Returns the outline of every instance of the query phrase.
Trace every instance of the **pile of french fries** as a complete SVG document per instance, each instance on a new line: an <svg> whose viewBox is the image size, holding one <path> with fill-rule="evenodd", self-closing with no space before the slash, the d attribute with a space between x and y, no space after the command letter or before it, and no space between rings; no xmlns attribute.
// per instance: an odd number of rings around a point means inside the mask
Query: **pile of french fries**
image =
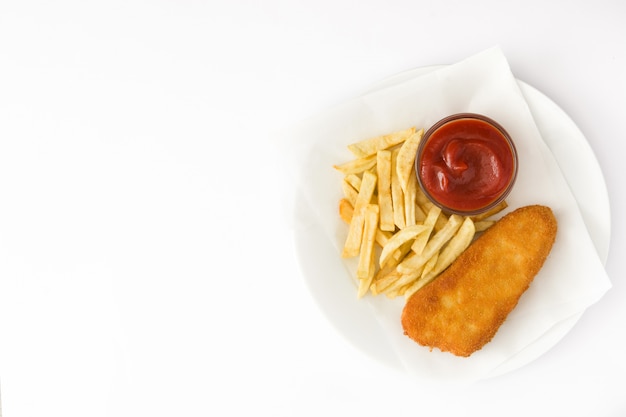
<svg viewBox="0 0 626 417"><path fill-rule="evenodd" d="M496 221L488 219L508 206L505 201L488 212L478 216L447 215L427 198L420 188L415 173L415 158L424 130L413 127L407 129L353 143L347 147L355 156L354 160L333 167L344 175L342 185L344 197L339 202L339 215L349 226L342 254L344 258L358 257L356 276L358 283L357 297L362 297L369 292L373 295L384 294L391 298L399 296L408 297L433 280L451 264L469 245L477 233L485 230Z"/></svg>

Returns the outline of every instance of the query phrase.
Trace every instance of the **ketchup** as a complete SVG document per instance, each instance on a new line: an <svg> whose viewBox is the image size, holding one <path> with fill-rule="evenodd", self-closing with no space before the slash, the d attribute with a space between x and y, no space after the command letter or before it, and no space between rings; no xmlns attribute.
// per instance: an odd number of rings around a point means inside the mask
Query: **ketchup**
<svg viewBox="0 0 626 417"><path fill-rule="evenodd" d="M416 169L420 184L425 192L434 202L445 210L464 214L480 212L499 202L505 197L515 179L517 166L517 160L514 146L506 132L494 122L484 116L467 114L450 117L433 126L423 139L416 162Z"/></svg>

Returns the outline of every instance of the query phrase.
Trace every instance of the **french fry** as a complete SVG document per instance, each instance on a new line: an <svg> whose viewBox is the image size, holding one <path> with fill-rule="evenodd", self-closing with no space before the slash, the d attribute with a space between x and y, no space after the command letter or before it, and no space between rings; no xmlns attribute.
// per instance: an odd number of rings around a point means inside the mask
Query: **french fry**
<svg viewBox="0 0 626 417"><path fill-rule="evenodd" d="M436 264L432 270L426 274L423 274L427 280L431 279L438 275L452 263L471 243L475 235L475 228L474 223L470 217L465 217L461 226L457 231L455 235L440 252Z"/></svg>
<svg viewBox="0 0 626 417"><path fill-rule="evenodd" d="M474 223L471 218L466 217L455 235L441 251L436 259L436 263L430 271L427 271L425 266L422 276L407 289L404 294L407 299L414 293L429 283L455 261L458 257L470 244L475 234L475 230Z"/></svg>
<svg viewBox="0 0 626 417"><path fill-rule="evenodd" d="M417 187L416 194L416 201L418 205L424 212L428 212L432 207L435 207L435 204L431 202L420 187ZM439 231L446 224L447 220L447 216L442 212L440 216L437 220L435 226L435 230Z"/></svg>
<svg viewBox="0 0 626 417"><path fill-rule="evenodd" d="M415 204L415 217L416 223L418 222L422 223L425 221L426 217L426 212L424 212L422 208L419 205ZM419 188L418 186L416 189Z"/></svg>
<svg viewBox="0 0 626 417"><path fill-rule="evenodd" d="M410 177L414 167L417 150L424 133L424 129L421 129L414 133L407 139L404 142L399 149L396 165L396 169L399 182L403 191L406 192Z"/></svg>
<svg viewBox="0 0 626 417"><path fill-rule="evenodd" d="M393 213L393 206L391 194L391 152L387 150L380 150L377 154L377 165L376 163L378 180L378 199L380 210L379 226L381 230L394 232L395 228Z"/></svg>
<svg viewBox="0 0 626 417"><path fill-rule="evenodd" d="M386 292L384 293L388 298L392 299L399 296L403 295L406 290L411 284L406 285L396 289L384 291Z"/></svg>
<svg viewBox="0 0 626 417"><path fill-rule="evenodd" d="M438 207L433 205L429 211L423 224L426 228L425 232L418 237L417 237L412 246L413 252L419 255L422 253L430 237L436 223L441 213L441 209Z"/></svg>
<svg viewBox="0 0 626 417"><path fill-rule="evenodd" d="M341 184L344 196L351 204L353 207L355 203L356 205L356 201L358 194L358 189L355 189L353 185L344 178L344 179Z"/></svg>
<svg viewBox="0 0 626 417"><path fill-rule="evenodd" d="M344 177L344 181L350 185L358 192L360 189L362 180L361 179L358 175L354 174L349 174Z"/></svg>
<svg viewBox="0 0 626 417"><path fill-rule="evenodd" d="M375 236L378 225L378 221L379 209L377 205L373 204L368 204L365 209L364 230L359 255L359 263L357 269L357 277L360 279L365 279L370 277L371 264L373 265Z"/></svg>
<svg viewBox="0 0 626 417"><path fill-rule="evenodd" d="M486 230L493 225L497 221L493 220L482 220L474 222L476 232L482 232Z"/></svg>
<svg viewBox="0 0 626 417"><path fill-rule="evenodd" d="M376 175L366 171L363 176L361 186L354 207L353 216L350 223L347 237L342 254L343 257L353 257L358 255L361 243L365 218L365 210L367 206L371 201L374 193L377 180Z"/></svg>
<svg viewBox="0 0 626 417"><path fill-rule="evenodd" d="M370 272L372 275L364 279L359 279L358 286L357 294L357 298L361 298L366 295L371 285L372 280L375 273L375 258L371 258Z"/></svg>
<svg viewBox="0 0 626 417"><path fill-rule="evenodd" d="M421 277L423 277L429 275L435 268L437 264L439 257L442 252L440 251L441 252L436 252L424 265L424 267L420 276Z"/></svg>
<svg viewBox="0 0 626 417"><path fill-rule="evenodd" d="M339 205L339 209L340 217L343 221L349 225L351 221L353 214L353 207L349 201L345 198L340 200ZM392 236L392 233L384 231L383 232L379 228L376 232L376 243L382 247L384 247Z"/></svg>
<svg viewBox="0 0 626 417"><path fill-rule="evenodd" d="M442 212L439 217L438 217L434 227L435 232L436 231L440 231L446 224L448 220L448 217Z"/></svg>
<svg viewBox="0 0 626 417"><path fill-rule="evenodd" d="M361 207L360 209L353 211L353 215L348 229L348 233L341 256L345 258L358 256L361 243L365 218L365 208Z"/></svg>
<svg viewBox="0 0 626 417"><path fill-rule="evenodd" d="M337 170L341 172L346 175L353 174L358 174L363 172L375 166L376 162L376 155L372 155L361 158L353 160L339 165L332 166Z"/></svg>
<svg viewBox="0 0 626 417"><path fill-rule="evenodd" d="M415 126L407 129L384 135L382 135L367 139L348 145L348 149L358 158L365 158L376 154L379 150L388 149L404 141L414 133L415 133Z"/></svg>
<svg viewBox="0 0 626 417"><path fill-rule="evenodd" d="M504 200L498 204L491 209L485 212L475 216L472 216L472 221L477 222L486 219L495 215L502 211L508 207L508 203Z"/></svg>
<svg viewBox="0 0 626 417"><path fill-rule="evenodd" d="M415 225L417 220L416 218L418 209L416 205L416 196L418 185L416 176L414 174L416 170L412 169L404 193L405 222L405 226Z"/></svg>
<svg viewBox="0 0 626 417"><path fill-rule="evenodd" d="M408 242L413 240L421 233L427 230L427 226L421 225L412 225L414 226L409 226L395 233L383 248L380 255L379 261L379 265L384 266L391 257L395 251Z"/></svg>
<svg viewBox="0 0 626 417"><path fill-rule="evenodd" d="M419 255L415 253L407 257L404 261L399 264L397 269L404 274L411 274L418 268L422 267L433 255L443 247L443 245L451 239L461 225L463 220L461 216L455 215L451 215L446 224L441 230L435 233L425 246L423 251Z"/></svg>
<svg viewBox="0 0 626 417"><path fill-rule="evenodd" d="M409 129L384 135L351 144L349 148L357 157L353 160L333 167L345 174L341 184L344 196L339 202L339 214L342 220L348 224L348 231L341 257L358 257L355 274L358 282L357 297L363 297L369 292L373 295L384 294L388 297L409 296L434 279L453 262L469 245L476 234L496 223L489 218L507 208L506 200L486 213L470 217L444 214L441 209L428 199L418 184L414 163L417 150L424 130Z"/></svg>
<svg viewBox="0 0 626 417"><path fill-rule="evenodd" d="M390 262L385 266L380 268L376 273L374 277L370 286L370 291L373 295L377 295L381 292L378 288L380 287L379 281L383 280L390 274L394 272L396 265L392 265L392 262Z"/></svg>
<svg viewBox="0 0 626 417"><path fill-rule="evenodd" d="M344 198L339 201L339 205L338 205L340 217L345 223L350 224L353 214L353 206L347 198Z"/></svg>
<svg viewBox="0 0 626 417"><path fill-rule="evenodd" d="M385 263L385 265L389 264L390 265L396 266L405 258L407 254L411 251L412 241L407 241L397 249L392 254L390 259Z"/></svg>
<svg viewBox="0 0 626 417"><path fill-rule="evenodd" d="M375 273L375 255L374 250L375 236L378 229L379 207L374 204L368 204L365 209L365 219L363 235L359 256L359 261L356 274L358 279L365 282L361 287L358 296L362 297L370 286Z"/></svg>
<svg viewBox="0 0 626 417"><path fill-rule="evenodd" d="M344 191L344 195L352 204L356 204L356 197L360 189L362 181L360 177L355 174L350 174L346 176L345 175L342 185ZM371 202L378 204L378 197L375 189ZM376 175L376 169L368 171L371 173Z"/></svg>
<svg viewBox="0 0 626 417"><path fill-rule="evenodd" d="M398 149L392 150L391 163L391 192L393 208L394 220L395 225L400 229L405 228L405 219L404 198L402 189L397 174L396 165Z"/></svg>
<svg viewBox="0 0 626 417"><path fill-rule="evenodd" d="M425 285L422 281L418 280L417 280L408 286L408 287L404 292L404 298L408 300L413 294L421 289Z"/></svg>
<svg viewBox="0 0 626 417"><path fill-rule="evenodd" d="M397 270L395 271L399 274L399 278L393 281L390 285L385 288L385 293L393 293L408 285L412 283L420 277L424 269L426 262L419 267L404 273Z"/></svg>
<svg viewBox="0 0 626 417"><path fill-rule="evenodd" d="M416 190L416 200L417 204L421 207L424 212L428 212L434 205L428 198L420 187Z"/></svg>
<svg viewBox="0 0 626 417"><path fill-rule="evenodd" d="M376 294L387 292L387 289L391 287L395 283L403 277L403 274L396 269L398 268L395 268L383 276L378 278L374 283L373 286L374 287L372 292Z"/></svg>

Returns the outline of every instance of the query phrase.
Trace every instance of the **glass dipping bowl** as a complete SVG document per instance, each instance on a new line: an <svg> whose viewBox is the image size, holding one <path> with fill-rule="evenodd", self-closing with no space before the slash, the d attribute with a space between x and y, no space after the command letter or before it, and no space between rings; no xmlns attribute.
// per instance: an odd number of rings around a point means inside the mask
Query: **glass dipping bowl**
<svg viewBox="0 0 626 417"><path fill-rule="evenodd" d="M508 196L516 181L518 166L518 155L511 137L503 127L493 120L483 115L472 113L459 113L444 118L433 125L424 135L418 148L415 163L415 170L420 187L426 196L446 213L473 216L486 212L498 205Z"/></svg>

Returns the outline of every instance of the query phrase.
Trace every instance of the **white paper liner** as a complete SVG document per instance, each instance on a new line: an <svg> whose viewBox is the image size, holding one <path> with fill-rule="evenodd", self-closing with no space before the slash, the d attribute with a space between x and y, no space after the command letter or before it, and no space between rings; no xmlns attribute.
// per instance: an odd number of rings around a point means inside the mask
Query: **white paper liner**
<svg viewBox="0 0 626 417"><path fill-rule="evenodd" d="M289 164L288 186L300 192L309 209L306 216L299 217L297 211L291 221L296 230L312 226L322 227L339 258L348 227L339 220L337 205L341 195L340 183L342 176L331 166L354 158L345 148L349 143L412 126L427 128L446 115L462 112L472 112L486 115L501 124L514 140L519 155L519 171L515 187L507 199L510 210L529 204L542 204L551 207L557 219L559 228L553 249L544 266L491 342L468 358L459 358L449 354L419 346L403 334L400 319L404 299L389 300L386 296L365 297L361 302L369 303L386 332L397 355L408 371L419 377L444 381L472 381L486 377L515 357L560 323L581 313L603 295L611 285L587 231L576 202L553 156L543 140L504 56L499 48L494 47L460 62L370 93L330 110L293 130L279 146ZM343 260L343 270L338 270L336 279L352 280L354 275L354 260Z"/></svg>

